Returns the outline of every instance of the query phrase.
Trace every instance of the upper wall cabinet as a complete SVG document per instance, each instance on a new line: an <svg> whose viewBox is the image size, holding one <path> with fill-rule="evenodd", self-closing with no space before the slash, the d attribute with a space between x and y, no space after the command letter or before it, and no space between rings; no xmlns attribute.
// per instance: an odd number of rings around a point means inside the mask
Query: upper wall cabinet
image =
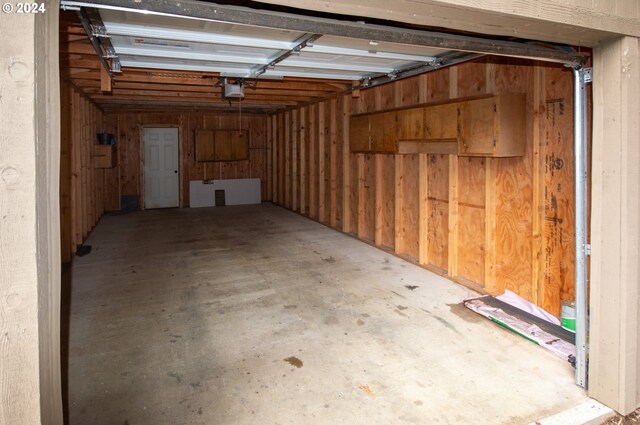
<svg viewBox="0 0 640 425"><path fill-rule="evenodd" d="M428 153L457 154L463 156L507 157L524 155L526 114L525 107L525 95L502 94L466 99L460 99L447 102L352 116L350 122L350 150L354 152L377 153Z"/></svg>
<svg viewBox="0 0 640 425"><path fill-rule="evenodd" d="M460 102L458 106L458 155L465 156L509 157L518 156L523 156L525 152L525 135L526 114L525 95L502 94L491 97Z"/></svg>
<svg viewBox="0 0 640 425"><path fill-rule="evenodd" d="M226 161L245 160L249 159L249 145L247 132L235 130L196 130L195 134L196 150L196 161L200 162L215 161Z"/></svg>
<svg viewBox="0 0 640 425"><path fill-rule="evenodd" d="M352 152L373 153L393 153L397 152L397 112L384 112L380 113L352 116L350 122L350 149Z"/></svg>

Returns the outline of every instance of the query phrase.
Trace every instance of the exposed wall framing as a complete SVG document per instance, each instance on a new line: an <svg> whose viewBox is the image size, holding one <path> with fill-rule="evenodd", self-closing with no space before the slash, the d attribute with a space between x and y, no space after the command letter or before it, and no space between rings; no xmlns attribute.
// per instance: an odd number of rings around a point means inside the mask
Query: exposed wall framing
<svg viewBox="0 0 640 425"><path fill-rule="evenodd" d="M93 149L97 142L96 134L105 129L103 112L77 90L63 81L61 85L61 126L60 181L61 236L62 262L70 261L78 245L82 244L105 211L115 210L119 209L118 190L118 168L95 168L92 161Z"/></svg>
<svg viewBox="0 0 640 425"><path fill-rule="evenodd" d="M179 128L180 148L180 205L186 208L189 204L189 180L261 178L262 201L270 200L271 186L271 151L268 139L267 117L263 115L242 115L241 128L248 133L249 147L249 159L241 161L199 162L195 161L195 129L216 130L239 130L239 118L237 114L227 114L198 112L184 113L109 113L105 114L105 130L116 135L118 152L119 185L113 209L119 209L120 196L133 195L143 199L143 185L142 128L147 127L175 127Z"/></svg>
<svg viewBox="0 0 640 425"><path fill-rule="evenodd" d="M275 202L473 288L491 293L499 293L509 289L555 313L560 314L561 300L573 298L573 210L572 77L571 72L559 66L505 58L485 58L325 101L272 117L276 163L273 172L280 183L274 190ZM527 93L526 151L524 156L508 158L481 158L428 154L395 155L348 153L349 115L454 98L496 93ZM305 203L303 208L292 208L288 195L294 186ZM295 139L295 150L305 154L291 156L290 133L306 135Z"/></svg>

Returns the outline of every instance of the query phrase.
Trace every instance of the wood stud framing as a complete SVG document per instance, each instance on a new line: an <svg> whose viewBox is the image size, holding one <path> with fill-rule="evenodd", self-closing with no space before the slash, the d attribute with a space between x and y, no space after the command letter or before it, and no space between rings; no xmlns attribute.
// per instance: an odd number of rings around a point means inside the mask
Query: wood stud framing
<svg viewBox="0 0 640 425"><path fill-rule="evenodd" d="M308 189L308 210L300 207L300 213L365 241L477 290L498 294L509 289L559 315L560 302L573 296L570 273L572 266L570 234L543 237L542 225L548 226L554 219L545 207L544 193L548 198L557 187L544 191L558 179L563 179L562 187L572 184L571 167L550 169L548 165L552 157L567 165L571 160L571 119L569 106L563 109L567 114L554 116L547 106L559 97L569 103L562 91L571 87L571 74L560 66L536 64L516 59L486 58L389 84L313 104L299 110L306 117L298 121L298 130L309 134L304 148L301 140L296 147L309 153L297 157L296 183ZM403 155L348 153L349 115L401 106L445 100L454 97L508 92L527 93L527 114L526 153L522 158L472 158L453 155L418 154ZM559 139L548 132L546 121L555 120L556 129L564 135ZM571 215L562 211L562 228L573 225ZM287 147L282 136L275 139L274 150L279 151ZM280 177L292 165L283 163L273 172ZM286 135L282 113L275 116L282 123L277 134ZM562 190L563 201L570 205L572 193ZM337 139L342 140L342 151L336 149Z"/></svg>

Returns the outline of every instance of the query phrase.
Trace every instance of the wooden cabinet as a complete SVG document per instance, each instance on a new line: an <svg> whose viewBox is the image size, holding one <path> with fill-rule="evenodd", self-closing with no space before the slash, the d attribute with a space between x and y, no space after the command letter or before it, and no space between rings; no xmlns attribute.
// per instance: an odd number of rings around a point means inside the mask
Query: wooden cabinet
<svg viewBox="0 0 640 425"><path fill-rule="evenodd" d="M401 141L420 140L425 138L425 108L411 108L397 111L397 116L398 138Z"/></svg>
<svg viewBox="0 0 640 425"><path fill-rule="evenodd" d="M214 132L211 130L195 130L195 139L196 147L195 151L196 157L196 161L201 162L214 161Z"/></svg>
<svg viewBox="0 0 640 425"><path fill-rule="evenodd" d="M457 125L458 103L449 103L447 104L436 105L425 108L424 130L425 134L425 139L442 141L440 140L457 139Z"/></svg>
<svg viewBox="0 0 640 425"><path fill-rule="evenodd" d="M398 138L397 133L396 112L379 113L353 116L350 121L350 152L373 153L393 153L397 152L397 142Z"/></svg>
<svg viewBox="0 0 640 425"><path fill-rule="evenodd" d="M396 112L386 112L384 113L378 113L370 116L370 151L376 153L393 153L397 152L397 139L398 141L396 118Z"/></svg>
<svg viewBox="0 0 640 425"><path fill-rule="evenodd" d="M215 161L226 161L245 160L249 159L249 149L248 134L246 131L232 130L196 130L195 140L196 142L196 161L200 162Z"/></svg>
<svg viewBox="0 0 640 425"><path fill-rule="evenodd" d="M104 145L94 145L93 150L93 156L92 156L94 168L114 168L117 164L117 153L115 145Z"/></svg>
<svg viewBox="0 0 640 425"><path fill-rule="evenodd" d="M350 120L350 152L407 154L416 153L455 154L466 156L507 157L524 155L526 141L525 136L526 115L525 94L501 94L473 98L454 100L448 102L352 116Z"/></svg>
<svg viewBox="0 0 640 425"><path fill-rule="evenodd" d="M458 155L464 156L511 157L524 155L526 143L525 127L526 123L526 114L525 95L513 94L501 94L491 97L460 102L458 106Z"/></svg>
<svg viewBox="0 0 640 425"><path fill-rule="evenodd" d="M350 151L355 152L370 152L370 140L369 115L359 115L350 117L349 139L350 147Z"/></svg>

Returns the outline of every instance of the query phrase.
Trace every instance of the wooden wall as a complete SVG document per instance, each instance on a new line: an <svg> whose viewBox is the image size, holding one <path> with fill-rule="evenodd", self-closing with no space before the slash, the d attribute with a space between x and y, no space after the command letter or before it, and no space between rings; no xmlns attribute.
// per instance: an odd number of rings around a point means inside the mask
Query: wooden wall
<svg viewBox="0 0 640 425"><path fill-rule="evenodd" d="M269 125L274 144L274 202L347 233L468 286L494 294L509 289L559 315L561 299L573 299L573 143L572 74L561 67L517 60L494 58L468 63L336 98L270 117ZM527 94L526 154L521 158L477 158L426 154L398 155L349 153L348 133L351 114L489 93L518 92Z"/></svg>
<svg viewBox="0 0 640 425"><path fill-rule="evenodd" d="M179 128L180 148L180 176L181 180L180 203L182 207L189 207L189 180L250 178L261 178L262 201L271 200L271 176L270 172L271 156L267 135L267 117L263 115L242 115L242 129L249 132L250 159L245 161L207 162L195 162L195 129L238 129L238 114L228 114L196 112L188 113L166 113L109 113L105 115L105 129L115 135L117 140L119 172L118 203L121 196L130 195L139 196L141 208L144 197L142 155L142 127L175 127Z"/></svg>
<svg viewBox="0 0 640 425"><path fill-rule="evenodd" d="M77 245L82 244L105 212L119 209L117 187L118 177L117 168L107 169L94 168L92 164L92 150L97 141L96 134L104 130L104 114L95 104L82 95L79 91L62 81L60 94L61 132L60 163L60 200L61 222L61 250L63 262L69 262L76 250Z"/></svg>

